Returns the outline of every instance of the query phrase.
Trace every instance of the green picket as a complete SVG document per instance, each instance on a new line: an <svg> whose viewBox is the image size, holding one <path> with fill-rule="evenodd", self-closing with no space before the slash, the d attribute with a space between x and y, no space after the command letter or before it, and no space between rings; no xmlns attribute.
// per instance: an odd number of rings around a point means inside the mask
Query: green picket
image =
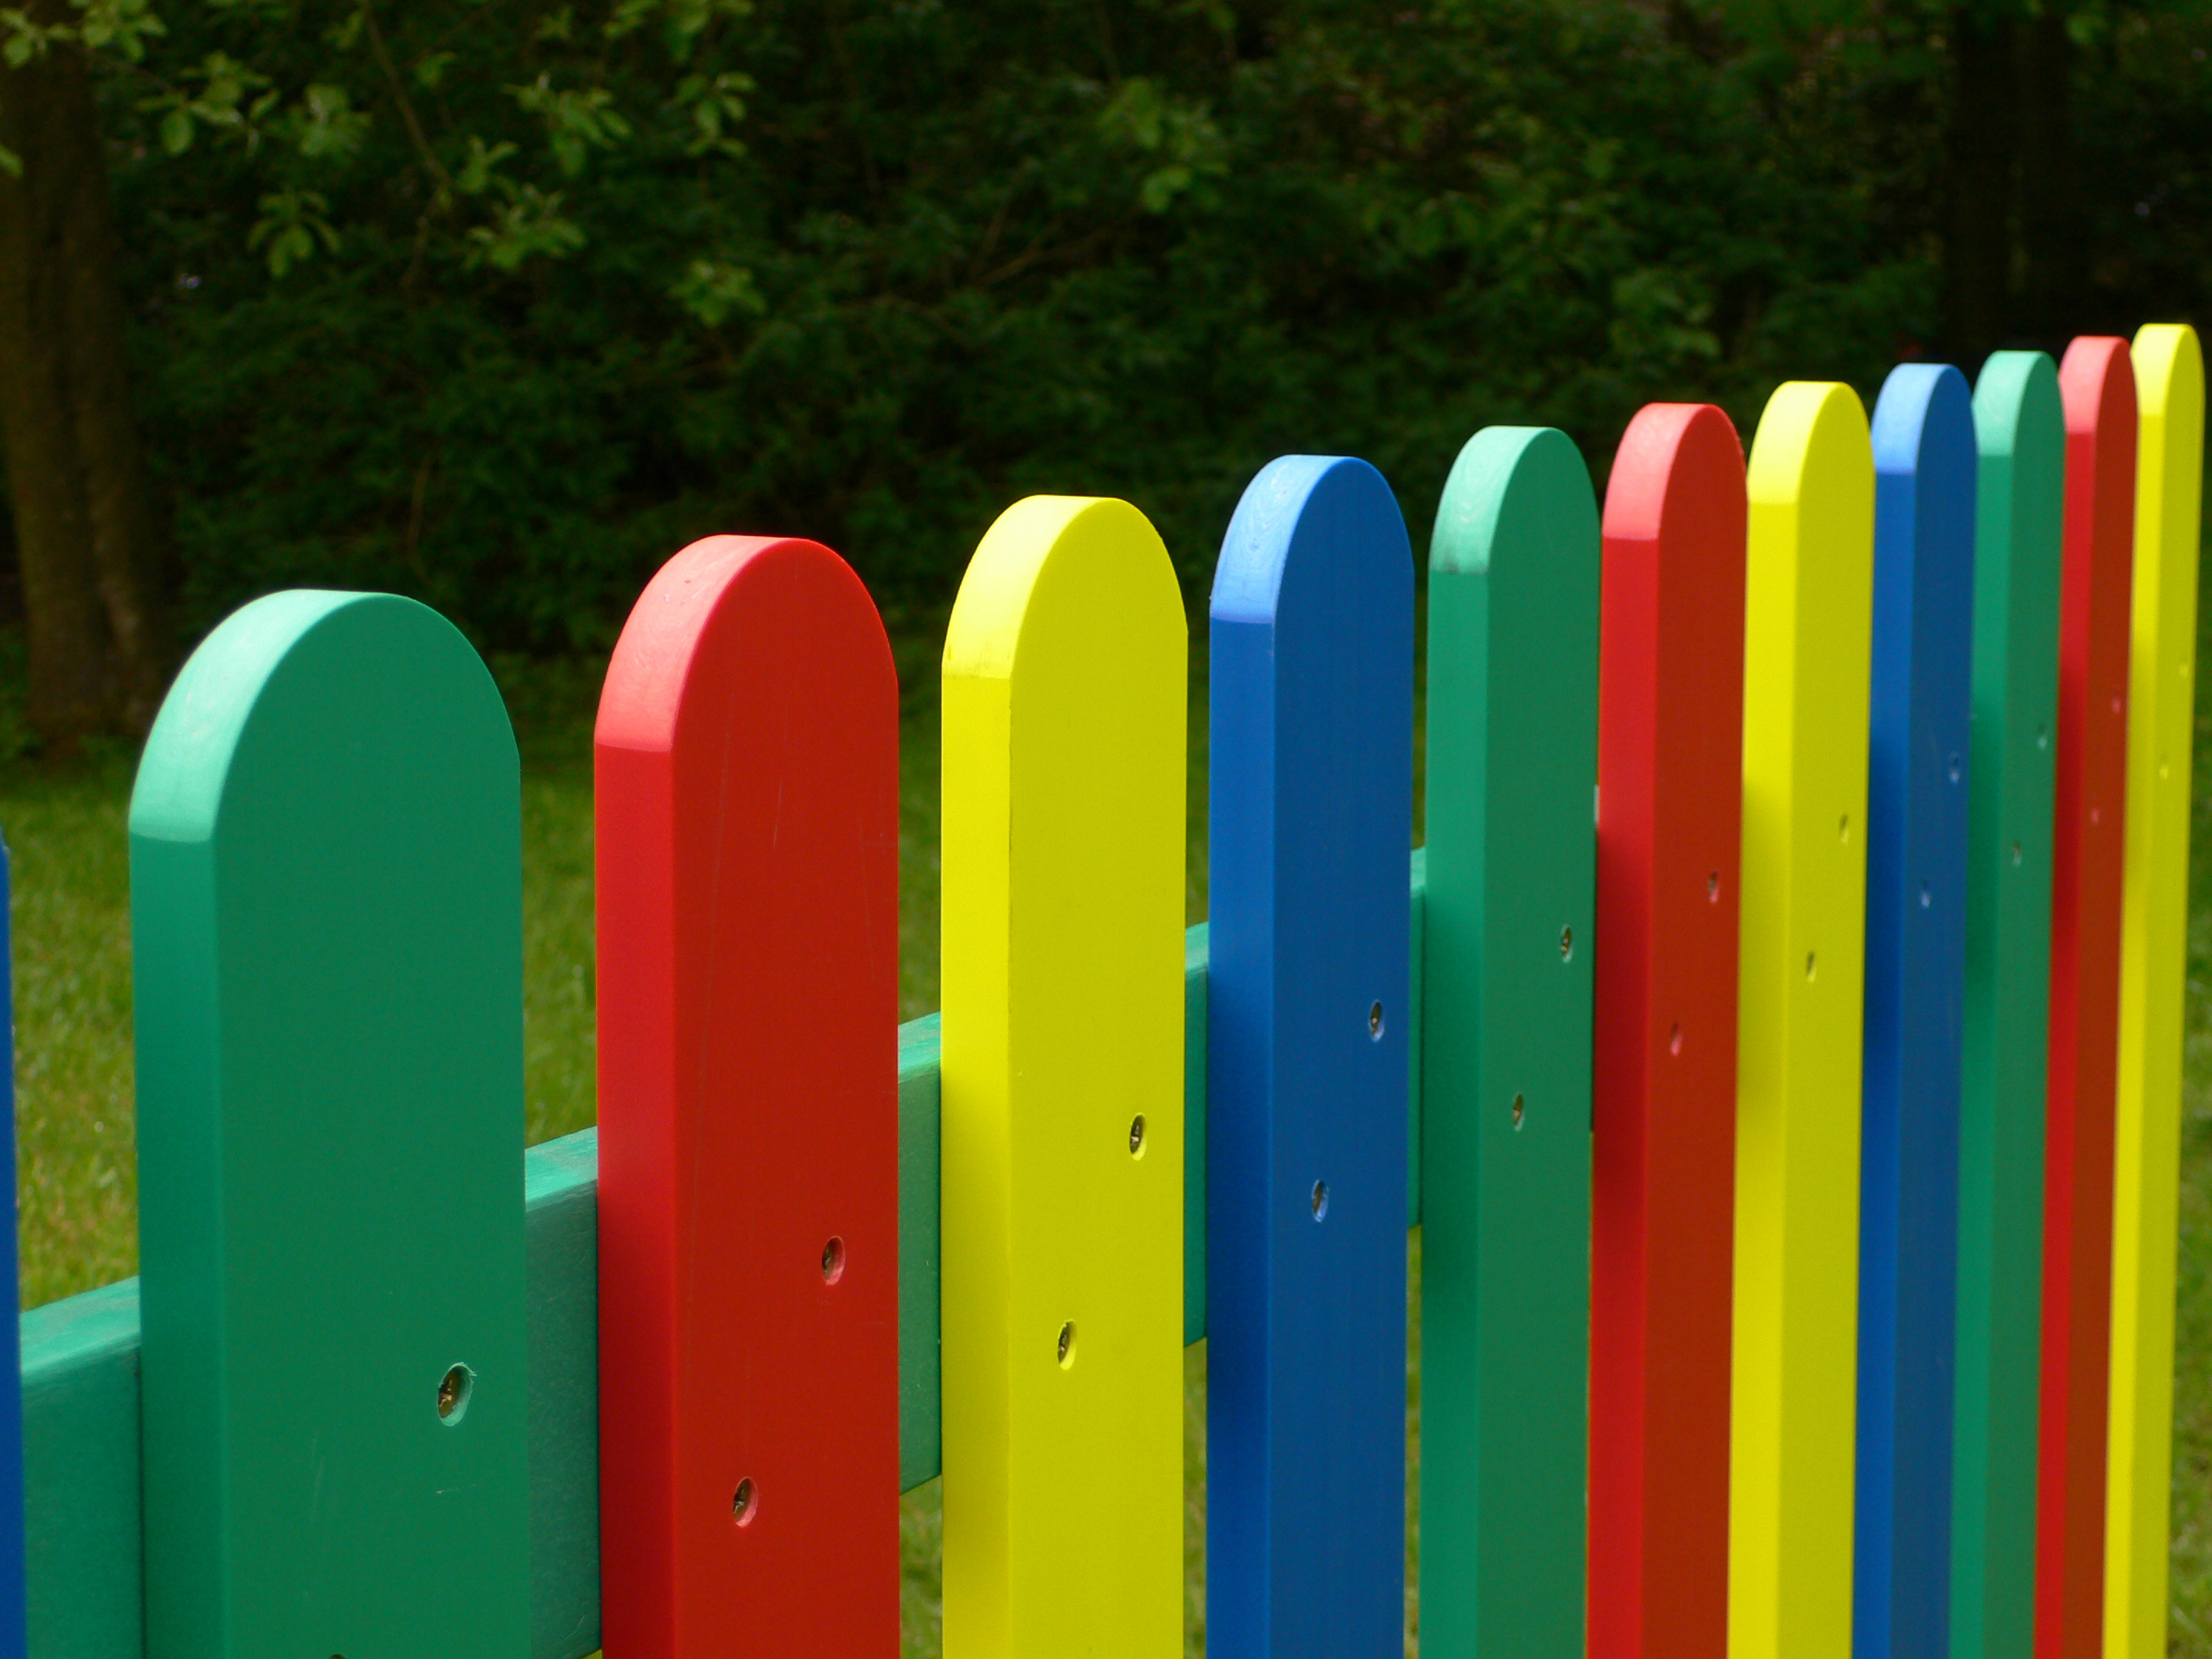
<svg viewBox="0 0 2212 1659"><path fill-rule="evenodd" d="M2046 1041L2064 426L2055 368L2041 352L1998 352L1984 364L1972 400L1979 454L1972 653L1966 968L1960 1133L1957 1328L1950 1610L1951 1651L1960 1659L2027 1659L2033 1644Z"/></svg>
<svg viewBox="0 0 2212 1659"><path fill-rule="evenodd" d="M518 757L501 700L482 662L453 627L422 605L387 596L296 592L268 597L236 613L203 643L173 687L146 746L131 811L139 1116L146 1634L149 1659L288 1655L357 1659L434 1650L514 1659L530 1651Z"/></svg>
<svg viewBox="0 0 2212 1659"><path fill-rule="evenodd" d="M1421 1201L1423 1231L1422 1637L1439 1652L1567 1659L1582 1652L1589 1297L1592 988L1600 529L1588 474L1571 442L1553 429L1488 428L1468 442L1448 480L1431 546L1429 615Z"/></svg>

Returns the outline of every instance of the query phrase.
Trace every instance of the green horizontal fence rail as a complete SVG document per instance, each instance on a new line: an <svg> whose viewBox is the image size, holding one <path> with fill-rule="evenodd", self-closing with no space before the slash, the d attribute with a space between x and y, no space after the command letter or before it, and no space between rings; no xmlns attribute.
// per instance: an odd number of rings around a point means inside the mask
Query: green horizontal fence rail
<svg viewBox="0 0 2212 1659"><path fill-rule="evenodd" d="M134 1278L23 1313L21 1326L31 1659L138 1659L143 1650L142 1616L138 1281ZM532 1148L526 1153L532 1659L580 1659L599 1648L596 1246L597 1129L587 1129ZM936 1477L940 1467L939 1330L939 1017L932 1013L899 1030L901 1488L909 1491ZM1206 928L1202 923L1187 933L1185 1072L1187 1098L1185 1341L1206 1335L1205 1124ZM1419 1225L1424 853L1411 860L1407 1227Z"/></svg>

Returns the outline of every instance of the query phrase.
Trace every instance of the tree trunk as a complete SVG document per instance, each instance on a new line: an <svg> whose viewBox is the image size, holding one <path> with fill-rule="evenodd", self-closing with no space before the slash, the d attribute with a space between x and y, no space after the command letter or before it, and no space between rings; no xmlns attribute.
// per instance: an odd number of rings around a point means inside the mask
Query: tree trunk
<svg viewBox="0 0 2212 1659"><path fill-rule="evenodd" d="M0 138L23 162L20 178L0 177L0 441L4 443L28 635L30 724L46 738L64 745L94 730L144 731L165 686L173 647L163 604L164 528L130 401L122 297L97 116L87 64L76 50L58 46L21 70L0 70Z"/></svg>
<svg viewBox="0 0 2212 1659"><path fill-rule="evenodd" d="M2077 155L2071 125L2072 82L2076 51L2069 30L2068 7L2048 3L2023 24L2021 163L2021 240L2024 270L2021 318L2028 331L2057 352L2087 322L2083 311L2088 295L2088 240Z"/></svg>
<svg viewBox="0 0 2212 1659"><path fill-rule="evenodd" d="M1956 81L1948 139L1949 168L1942 313L1946 347L1970 373L2011 333L2014 169L2021 94L2015 17L1983 5L1964 4L1953 9L1949 35Z"/></svg>

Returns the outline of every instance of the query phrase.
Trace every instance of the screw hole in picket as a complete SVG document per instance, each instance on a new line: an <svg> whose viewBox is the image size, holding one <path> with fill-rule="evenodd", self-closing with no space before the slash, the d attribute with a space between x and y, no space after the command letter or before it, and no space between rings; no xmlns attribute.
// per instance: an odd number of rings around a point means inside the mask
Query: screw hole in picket
<svg viewBox="0 0 2212 1659"><path fill-rule="evenodd" d="M846 1248L841 1237L833 1236L823 1247L821 1257L822 1275L825 1284L834 1285L839 1282L845 1270L847 1259Z"/></svg>
<svg viewBox="0 0 2212 1659"><path fill-rule="evenodd" d="M1922 908L1929 908L1932 904L1932 892L1929 884L1923 883L1920 890L1919 901Z"/></svg>
<svg viewBox="0 0 2212 1659"><path fill-rule="evenodd" d="M734 1524L740 1528L750 1526L758 1513L758 1499L756 1484L750 1477L740 1479L733 1495L732 1515Z"/></svg>
<svg viewBox="0 0 2212 1659"><path fill-rule="evenodd" d="M1063 1370L1071 1367L1074 1358L1076 1338L1076 1328L1073 1320L1064 1322L1058 1333L1056 1352L1057 1362Z"/></svg>
<svg viewBox="0 0 2212 1659"><path fill-rule="evenodd" d="M1511 1120L1513 1127L1516 1132L1522 1127L1524 1117L1524 1099L1521 1093L1516 1092L1512 1098L1511 1106Z"/></svg>
<svg viewBox="0 0 2212 1659"><path fill-rule="evenodd" d="M1572 934L1571 926L1562 927L1559 938L1559 952L1562 962L1571 961L1572 952Z"/></svg>
<svg viewBox="0 0 2212 1659"><path fill-rule="evenodd" d="M1954 752L1949 757L1948 765L1948 775L1950 781L1956 783L1961 780L1963 773L1961 757Z"/></svg>
<svg viewBox="0 0 2212 1659"><path fill-rule="evenodd" d="M1707 883L1707 896L1709 902L1717 902L1719 894L1720 879L1717 869L1709 872Z"/></svg>
<svg viewBox="0 0 2212 1659"><path fill-rule="evenodd" d="M1128 1133L1128 1146L1132 1158L1140 1158L1143 1154L1146 1144L1146 1120L1142 1115L1138 1115L1133 1118Z"/></svg>
<svg viewBox="0 0 2212 1659"><path fill-rule="evenodd" d="M1683 1039L1681 1028L1678 1021L1671 1025L1668 1046L1670 1054L1679 1054L1681 1051Z"/></svg>
<svg viewBox="0 0 2212 1659"><path fill-rule="evenodd" d="M1807 979L1810 981L1815 977L1816 970L1816 952L1808 951L1805 971Z"/></svg>
<svg viewBox="0 0 2212 1659"><path fill-rule="evenodd" d="M2039 726L2036 741L2039 750L2047 749L2049 742L2049 734L2046 727Z"/></svg>
<svg viewBox="0 0 2212 1659"><path fill-rule="evenodd" d="M2011 845L2011 861L2016 866L2021 865L2023 859L2021 842L2015 840Z"/></svg>
<svg viewBox="0 0 2212 1659"><path fill-rule="evenodd" d="M1378 1000L1370 1006L1368 1017L1368 1026L1370 1040L1379 1042L1383 1033L1384 1021L1382 1005Z"/></svg>
<svg viewBox="0 0 2212 1659"><path fill-rule="evenodd" d="M437 1410L440 1419L447 1426L457 1426L466 1413L473 1391L473 1371L465 1364L456 1364L449 1368L441 1379L437 1392Z"/></svg>
<svg viewBox="0 0 2212 1659"><path fill-rule="evenodd" d="M1310 1195L1310 1206L1313 1218L1316 1223L1322 1221L1327 1214L1329 1200L1329 1191L1324 1181L1316 1180L1313 1185Z"/></svg>
<svg viewBox="0 0 2212 1659"><path fill-rule="evenodd" d="M1850 838L1850 815L1844 814L1839 818L1839 841L1848 843Z"/></svg>

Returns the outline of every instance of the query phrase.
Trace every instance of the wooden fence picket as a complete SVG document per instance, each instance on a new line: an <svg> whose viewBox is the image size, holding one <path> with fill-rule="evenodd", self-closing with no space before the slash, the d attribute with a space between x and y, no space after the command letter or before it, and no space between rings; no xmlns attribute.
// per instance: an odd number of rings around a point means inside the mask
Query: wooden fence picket
<svg viewBox="0 0 2212 1659"><path fill-rule="evenodd" d="M1183 932L1187 635L1179 586L1159 538L1136 508L1109 498L1030 497L1002 514L972 559L951 620L944 659L942 1171L944 1626L947 1659L1089 1652L1162 1659L1181 1651L1182 1621Z"/></svg>
<svg viewBox="0 0 2212 1659"><path fill-rule="evenodd" d="M361 1658L437 1649L510 1659L529 1652L519 775L515 745L498 692L476 652L435 612L392 596L293 591L238 611L199 647L167 697L142 759L131 809L142 1273L146 1652L154 1659L283 1654Z"/></svg>
<svg viewBox="0 0 2212 1659"><path fill-rule="evenodd" d="M693 544L665 564L641 595L612 654L595 734L602 1626L607 1645L633 1659L698 1659L750 1648L836 1656L894 1655L898 1640L897 684L883 627L860 579L830 550L805 540L720 537Z"/></svg>
<svg viewBox="0 0 2212 1659"><path fill-rule="evenodd" d="M2070 344L2058 373L2068 428L2055 793L2039 1467L2037 1651L2041 1659L2094 1659L2101 1650L2115 1103L2128 723L2129 621L2136 475L2136 400L2127 342L2109 337L2081 337Z"/></svg>
<svg viewBox="0 0 2212 1659"><path fill-rule="evenodd" d="M1954 1447L1949 1626L1954 1659L2026 1659L2033 1650L2045 1055L2049 986L2050 895L2064 429L2055 367L2041 352L2000 352L1985 362L1972 394L1978 445L1965 1016L1961 1060Z"/></svg>
<svg viewBox="0 0 2212 1659"><path fill-rule="evenodd" d="M1445 484L1431 544L1427 662L1422 1187L1421 1638L1441 1650L1579 1658L1584 1620L1583 1557L1588 1439L1590 1047L1600 532L1587 469L1566 436L1551 428L1489 427L1467 441Z"/></svg>
<svg viewBox="0 0 2212 1659"><path fill-rule="evenodd" d="M1859 1241L1854 1626L1856 1651L1880 1655L1937 1654L1948 1645L1960 1062L1965 986L1972 624L1977 448L1966 378L1950 366L1912 363L1892 369L1870 427L1876 483L1866 859L1866 955Z"/></svg>
<svg viewBox="0 0 2212 1659"><path fill-rule="evenodd" d="M1865 833L1874 489L1868 422L1855 393L1839 383L1785 382L1767 403L1748 463L1737 1127L1731 1413L1730 1659L1839 1659L1851 1650L1853 1455Z"/></svg>
<svg viewBox="0 0 2212 1659"><path fill-rule="evenodd" d="M1389 486L1365 462L1294 455L1266 466L1246 489L1224 538L1211 599L1207 1036L1207 1649L1221 1659L1322 1659L1395 1647L1404 1621L1406 1222L1408 951L1404 891L1412 790L1413 566L1407 531ZM1291 1495L1317 1483L1327 1500L1302 1502Z"/></svg>
<svg viewBox="0 0 2212 1659"><path fill-rule="evenodd" d="M1598 809L1588 1631L1593 1659L1708 1659L1727 1647L1730 1311L1735 1184L1742 706L1747 514L1744 453L1727 416L1711 405L1650 404L1623 436L1607 486L1605 516Z"/></svg>
<svg viewBox="0 0 2212 1659"><path fill-rule="evenodd" d="M2116 1175L2103 1659L2160 1659L2166 1650L2173 1357L2190 825L2204 396L2201 349L2187 325L2151 325L2138 331L2130 356L2140 400L2133 580L2121 969L2115 1127Z"/></svg>

